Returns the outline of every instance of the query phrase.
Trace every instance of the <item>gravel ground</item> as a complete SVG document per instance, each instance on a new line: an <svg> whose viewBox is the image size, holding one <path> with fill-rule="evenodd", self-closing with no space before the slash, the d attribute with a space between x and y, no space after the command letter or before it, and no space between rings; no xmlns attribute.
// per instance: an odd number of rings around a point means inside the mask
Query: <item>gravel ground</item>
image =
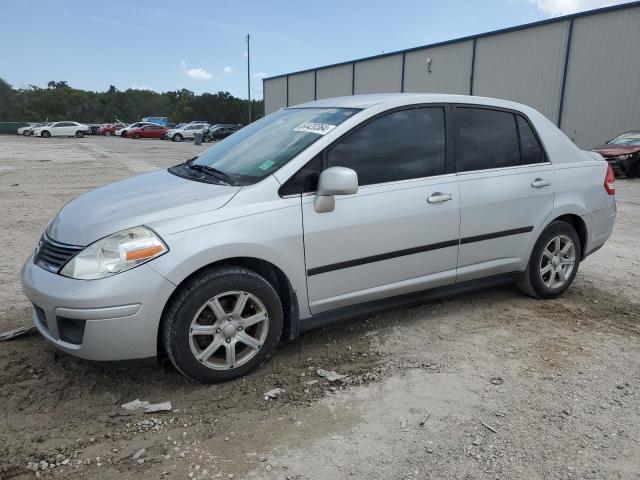
<svg viewBox="0 0 640 480"><path fill-rule="evenodd" d="M153 368L112 371L86 365L57 352L36 334L0 344L0 479L45 477L119 479L199 478L306 479L536 479L541 478L640 479L640 296L638 276L640 181L617 181L619 216L613 239L584 263L572 288L560 300L538 301L522 296L512 286L406 309L392 310L310 333L280 348L274 359L255 373L237 381L214 387L188 383L167 364ZM84 191L123 177L179 163L205 148L191 144L114 138L48 139L2 136L0 140L0 197L4 211L0 221L0 331L30 323L29 305L20 292L19 271L47 223L63 204ZM127 413L119 406L137 398L153 402L170 400L175 410L162 414ZM331 383L317 374L319 368L336 371L348 377ZM285 390L277 398L265 401L263 394L276 387Z"/></svg>

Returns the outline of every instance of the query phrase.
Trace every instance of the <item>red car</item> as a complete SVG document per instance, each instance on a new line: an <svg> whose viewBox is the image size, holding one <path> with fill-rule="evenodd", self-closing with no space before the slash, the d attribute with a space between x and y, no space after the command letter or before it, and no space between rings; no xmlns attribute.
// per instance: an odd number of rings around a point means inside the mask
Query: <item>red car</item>
<svg viewBox="0 0 640 480"><path fill-rule="evenodd" d="M125 125L121 123L113 123L115 124L110 124L105 126L98 129L98 134L100 134L106 136L110 136L114 135L116 130L120 129L125 127Z"/></svg>
<svg viewBox="0 0 640 480"><path fill-rule="evenodd" d="M640 176L640 130L634 130L622 134L610 140L605 144L597 147L592 150L602 155L611 165L617 177L625 176L628 178L635 178Z"/></svg>
<svg viewBox="0 0 640 480"><path fill-rule="evenodd" d="M144 138L154 138L161 139L168 130L168 129L159 125L147 125L132 129L127 132L127 137L137 139Z"/></svg>

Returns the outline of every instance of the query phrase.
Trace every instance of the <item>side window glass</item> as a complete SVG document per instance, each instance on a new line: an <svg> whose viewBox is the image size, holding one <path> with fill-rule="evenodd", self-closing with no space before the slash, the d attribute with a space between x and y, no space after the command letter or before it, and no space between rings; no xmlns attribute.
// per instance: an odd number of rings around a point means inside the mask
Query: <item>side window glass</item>
<svg viewBox="0 0 640 480"><path fill-rule="evenodd" d="M322 160L323 154L321 153L317 155L289 179L281 189L279 194L282 196L297 194L315 192L317 189L318 179L322 170L323 162Z"/></svg>
<svg viewBox="0 0 640 480"><path fill-rule="evenodd" d="M327 167L342 166L350 168L357 172L359 185L366 185L439 175L444 172L445 154L445 132L444 111L442 107L426 107L398 111L376 119L347 136L343 141L332 148L327 154Z"/></svg>
<svg viewBox="0 0 640 480"><path fill-rule="evenodd" d="M520 137L520 143L522 164L532 164L541 163L546 161L544 150L542 148L529 123L522 116L518 115L517 118L518 126Z"/></svg>
<svg viewBox="0 0 640 480"><path fill-rule="evenodd" d="M459 172L514 166L520 164L520 156L518 138L514 114L509 112L479 108L455 107L455 147L456 167Z"/></svg>

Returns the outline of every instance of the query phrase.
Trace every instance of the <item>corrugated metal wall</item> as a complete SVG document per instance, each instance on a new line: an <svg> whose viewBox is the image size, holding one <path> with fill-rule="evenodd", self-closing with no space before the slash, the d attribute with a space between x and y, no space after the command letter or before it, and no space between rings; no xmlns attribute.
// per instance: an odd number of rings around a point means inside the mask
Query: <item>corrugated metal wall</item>
<svg viewBox="0 0 640 480"><path fill-rule="evenodd" d="M265 114L271 113L287 106L287 77L281 77L262 82L263 86L264 104Z"/></svg>
<svg viewBox="0 0 640 480"><path fill-rule="evenodd" d="M392 92L422 92L472 94L513 100L533 106L562 128L580 147L587 148L600 143L623 131L640 127L640 102L638 98L640 79L640 2L574 15L534 25L511 29L381 56L264 80L265 113L269 113L289 105L316 99L363 93ZM428 71L427 58L431 58L431 72Z"/></svg>
<svg viewBox="0 0 640 480"><path fill-rule="evenodd" d="M315 74L313 71L289 76L289 106L291 106L314 100L315 90Z"/></svg>
<svg viewBox="0 0 640 480"><path fill-rule="evenodd" d="M386 92L397 92L401 90L402 74L402 55L388 56L366 61L358 62L355 65L355 94L360 94Z"/></svg>
<svg viewBox="0 0 640 480"><path fill-rule="evenodd" d="M404 92L470 94L470 81L473 41L464 41L464 42L417 50L406 53L405 63ZM430 73L427 63L427 58L431 59Z"/></svg>
<svg viewBox="0 0 640 480"><path fill-rule="evenodd" d="M579 146L590 147L600 144L618 134L633 128L640 128L640 8L610 12L598 16L577 18L574 23L561 127Z"/></svg>
<svg viewBox="0 0 640 480"><path fill-rule="evenodd" d="M352 95L352 72L353 66L350 64L326 68L317 70L317 99L328 98L348 95Z"/></svg>
<svg viewBox="0 0 640 480"><path fill-rule="evenodd" d="M564 21L477 39L473 90L473 94L516 101L529 105L538 110L556 123L558 111L569 25L569 21Z"/></svg>

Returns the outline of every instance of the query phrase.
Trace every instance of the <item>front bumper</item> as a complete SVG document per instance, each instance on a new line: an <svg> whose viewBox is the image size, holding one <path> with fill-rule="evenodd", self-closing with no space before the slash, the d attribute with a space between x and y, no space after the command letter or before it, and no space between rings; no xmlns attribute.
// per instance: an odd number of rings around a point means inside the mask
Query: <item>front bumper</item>
<svg viewBox="0 0 640 480"><path fill-rule="evenodd" d="M172 283L147 266L143 265L117 275L97 280L77 280L49 272L34 264L31 256L22 269L22 282L24 293L34 305L33 320L40 333L53 345L69 354L89 361L108 362L134 361L156 357L158 328L163 309L175 287Z"/></svg>

